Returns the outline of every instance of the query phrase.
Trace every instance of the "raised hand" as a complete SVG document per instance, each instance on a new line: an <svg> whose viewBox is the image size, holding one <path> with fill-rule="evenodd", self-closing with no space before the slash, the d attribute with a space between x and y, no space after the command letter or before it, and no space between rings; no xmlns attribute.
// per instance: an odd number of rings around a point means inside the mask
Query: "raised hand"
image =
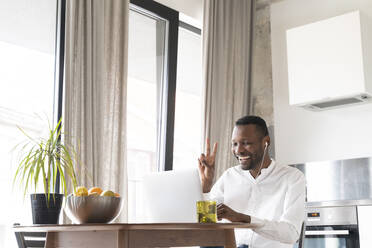
<svg viewBox="0 0 372 248"><path fill-rule="evenodd" d="M216 141L216 143L214 143L212 154L211 152L209 139L207 137L206 144L206 150L205 155L203 152L198 159L199 165L199 170L201 178L203 190L204 193L209 193L212 187L215 170L215 159L218 145Z"/></svg>

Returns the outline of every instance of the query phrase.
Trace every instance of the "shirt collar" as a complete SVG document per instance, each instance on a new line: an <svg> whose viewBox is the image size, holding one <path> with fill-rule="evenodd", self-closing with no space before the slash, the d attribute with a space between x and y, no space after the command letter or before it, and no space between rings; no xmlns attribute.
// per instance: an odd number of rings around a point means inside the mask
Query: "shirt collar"
<svg viewBox="0 0 372 248"><path fill-rule="evenodd" d="M267 177L274 169L274 168L276 164L274 160L275 159L271 159L271 162L267 168L263 168L261 171L261 173L256 179L256 180L260 180L260 181Z"/></svg>
<svg viewBox="0 0 372 248"><path fill-rule="evenodd" d="M274 169L276 164L274 159L271 159L271 162L267 168L263 168L261 171L261 173L256 179L252 177L252 176L249 171L250 170L242 170L240 164L239 166L238 164L239 172L247 177L248 177L249 180L255 183L256 183L265 179Z"/></svg>

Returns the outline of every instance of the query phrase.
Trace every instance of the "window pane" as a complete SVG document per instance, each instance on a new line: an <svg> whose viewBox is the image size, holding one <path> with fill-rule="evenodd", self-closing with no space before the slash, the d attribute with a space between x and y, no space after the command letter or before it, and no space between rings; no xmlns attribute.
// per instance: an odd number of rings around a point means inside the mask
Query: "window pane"
<svg viewBox="0 0 372 248"><path fill-rule="evenodd" d="M173 169L191 168L197 166L197 157L199 156L201 149L201 120L202 114L201 91L202 87L201 58L202 54L201 41L201 36L181 27L179 29L178 52L177 82L175 120L174 147Z"/></svg>
<svg viewBox="0 0 372 248"><path fill-rule="evenodd" d="M28 194L23 201L23 193L16 184L12 189L12 181L18 159L17 154L11 151L15 145L26 139L17 126L32 136L40 137L47 127L46 120L53 121L54 81L54 68L55 58L54 54L56 21L56 1L44 0L35 0L31 2L18 0L1 0L0 5L0 136L0 163L2 167L0 178L1 197L6 200L0 206L0 247L18 247L16 243L14 233L11 228L13 223L32 224L30 200Z"/></svg>
<svg viewBox="0 0 372 248"><path fill-rule="evenodd" d="M143 216L142 192L140 187L142 178L145 173L158 170L160 134L160 115L164 76L164 61L166 48L165 45L167 25L166 21L138 10L131 9L129 19L129 50L128 73L127 106L127 158L129 197L128 215L130 222L140 221Z"/></svg>

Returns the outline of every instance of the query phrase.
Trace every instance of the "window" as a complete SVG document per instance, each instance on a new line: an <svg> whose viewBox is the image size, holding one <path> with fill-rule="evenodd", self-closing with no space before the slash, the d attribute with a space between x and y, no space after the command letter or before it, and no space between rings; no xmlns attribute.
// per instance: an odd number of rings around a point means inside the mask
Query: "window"
<svg viewBox="0 0 372 248"><path fill-rule="evenodd" d="M11 227L16 222L23 224L32 224L30 200L28 196L23 200L23 192L16 184L13 189L12 184L15 168L17 164L17 153L12 152L12 148L26 138L16 126L20 127L29 134L33 136L41 136L45 129L47 118L52 124L54 117L55 83L56 50L56 22L58 1L33 0L31 5L23 1L3 0L0 4L0 112L0 162L2 169L0 176L0 185L3 201L0 207L0 247L18 247Z"/></svg>
<svg viewBox="0 0 372 248"><path fill-rule="evenodd" d="M177 78L176 97L175 120L174 136L173 169L181 169L197 167L197 158L199 157L201 149L202 115L202 44L200 30L180 21L178 40L178 57Z"/></svg>
<svg viewBox="0 0 372 248"><path fill-rule="evenodd" d="M127 156L129 199L128 214L130 222L140 222L144 216L141 184L142 178L146 173L161 170L168 170L193 166L197 166L196 159L200 150L201 114L201 46L200 31L186 24L181 23L179 28L178 12L152 1L132 0L129 19L129 43L127 109ZM172 152L174 144L175 153Z"/></svg>
<svg viewBox="0 0 372 248"><path fill-rule="evenodd" d="M127 105L127 156L129 205L128 209L129 222L140 221L143 216L141 182L143 175L151 171L163 170L167 160L172 157L168 145L173 137L173 133L168 131L173 129L172 103L174 99L175 78L176 65L173 61L176 57L176 43L170 42L177 39L178 13L155 2L149 1L137 1L132 1L129 18L129 43ZM154 11L148 11L149 7Z"/></svg>
<svg viewBox="0 0 372 248"><path fill-rule="evenodd" d="M130 11L129 20L129 44L127 102L127 156L129 187L129 216L135 219L139 219L142 214L142 205L138 196L141 195L140 183L144 172L154 171L158 170L159 153L160 147L161 127L162 123L158 121L162 106L161 102L164 84L165 84L164 70L166 52L167 24L167 20L161 18L142 9L132 7Z"/></svg>

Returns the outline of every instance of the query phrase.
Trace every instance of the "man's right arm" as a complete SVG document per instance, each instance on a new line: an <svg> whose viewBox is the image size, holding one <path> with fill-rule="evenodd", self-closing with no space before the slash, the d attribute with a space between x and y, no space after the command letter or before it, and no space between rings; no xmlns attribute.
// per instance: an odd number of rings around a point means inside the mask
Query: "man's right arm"
<svg viewBox="0 0 372 248"><path fill-rule="evenodd" d="M200 174L203 192L204 193L208 193L211 191L213 184L213 180L215 172L215 160L217 149L217 143L214 144L212 153L211 154L210 147L210 143L209 139L207 139L206 146L206 150L205 155L203 152L198 159L198 166Z"/></svg>

